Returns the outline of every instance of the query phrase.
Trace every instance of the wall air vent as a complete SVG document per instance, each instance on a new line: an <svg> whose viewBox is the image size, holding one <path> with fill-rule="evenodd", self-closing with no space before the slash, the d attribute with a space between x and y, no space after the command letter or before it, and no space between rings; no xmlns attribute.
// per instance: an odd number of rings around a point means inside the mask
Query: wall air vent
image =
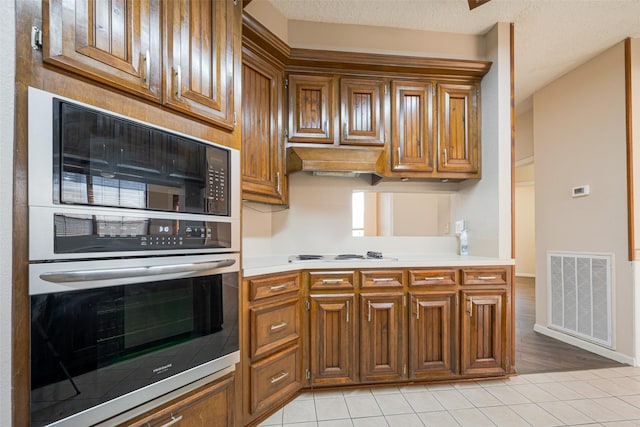
<svg viewBox="0 0 640 427"><path fill-rule="evenodd" d="M613 327L612 322L612 286L613 254L574 253L562 252L547 252L549 327L577 338L607 347L612 348Z"/></svg>

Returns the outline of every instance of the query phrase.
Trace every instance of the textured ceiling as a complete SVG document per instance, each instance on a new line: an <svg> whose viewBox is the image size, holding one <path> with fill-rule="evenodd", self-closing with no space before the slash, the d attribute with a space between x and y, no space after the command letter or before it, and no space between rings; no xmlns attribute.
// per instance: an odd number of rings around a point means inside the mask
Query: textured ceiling
<svg viewBox="0 0 640 427"><path fill-rule="evenodd" d="M534 92L575 67L628 37L640 37L640 0L494 0L469 12L467 0L269 0L287 19L332 23L368 25L480 35L486 33L497 22L511 22L515 24L515 76L517 105L527 100Z"/></svg>

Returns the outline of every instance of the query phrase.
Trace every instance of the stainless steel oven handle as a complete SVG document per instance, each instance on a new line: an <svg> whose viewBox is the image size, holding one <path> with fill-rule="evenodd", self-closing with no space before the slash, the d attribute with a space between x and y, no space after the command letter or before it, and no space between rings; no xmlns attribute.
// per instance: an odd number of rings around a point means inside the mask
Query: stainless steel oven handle
<svg viewBox="0 0 640 427"><path fill-rule="evenodd" d="M158 275L195 272L230 266L235 263L235 259L223 259L225 260L199 262L195 263L138 267L88 270L81 270L44 273L40 275L40 279L54 283L65 283L87 281L105 280Z"/></svg>

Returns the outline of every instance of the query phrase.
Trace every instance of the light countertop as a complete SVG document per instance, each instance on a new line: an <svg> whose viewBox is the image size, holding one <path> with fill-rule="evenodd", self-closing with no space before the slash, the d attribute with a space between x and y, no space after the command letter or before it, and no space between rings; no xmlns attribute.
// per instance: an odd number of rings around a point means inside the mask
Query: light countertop
<svg viewBox="0 0 640 427"><path fill-rule="evenodd" d="M316 260L289 262L289 255L278 255L259 257L243 257L243 276L245 277L300 270L307 270L320 269L324 270L341 269L388 268L452 267L488 266L505 265L514 265L516 260L490 257L462 256L451 254L430 254L391 254L382 259L369 259L327 260L317 261Z"/></svg>

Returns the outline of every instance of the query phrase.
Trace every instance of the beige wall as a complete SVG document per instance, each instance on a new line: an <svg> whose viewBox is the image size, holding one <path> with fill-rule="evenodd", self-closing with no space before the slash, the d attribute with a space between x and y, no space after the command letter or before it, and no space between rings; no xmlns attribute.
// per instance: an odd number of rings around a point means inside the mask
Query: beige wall
<svg viewBox="0 0 640 427"><path fill-rule="evenodd" d="M516 117L516 128L515 151L515 158L517 164L529 162L533 160L534 151L533 134L533 110L530 108Z"/></svg>
<svg viewBox="0 0 640 427"><path fill-rule="evenodd" d="M547 278L546 257L547 251L560 251L606 253L614 253L614 316L616 351L630 357L634 354L633 317L633 281L631 268L627 255L626 172L624 57L623 44L619 44L535 93L533 103L535 147L534 160L535 164L536 278L536 323L542 326L547 326ZM579 198L571 198L571 188L583 184L591 185L591 196Z"/></svg>
<svg viewBox="0 0 640 427"><path fill-rule="evenodd" d="M3 59L0 63L0 91L2 95L0 105L0 169L0 232L0 292L0 426L10 426L12 405L11 394L12 372L11 365L12 355L11 350L12 324L11 320L12 310L12 219L13 161L14 125L15 43L15 4L11 1L2 1L0 5L0 44L3 48Z"/></svg>
<svg viewBox="0 0 640 427"><path fill-rule="evenodd" d="M466 59L485 59L485 39L480 36L382 27L359 25L331 24L296 20L289 22L288 31L289 43L292 47L313 49L358 52L373 52L387 54L398 54L412 56Z"/></svg>
<svg viewBox="0 0 640 427"><path fill-rule="evenodd" d="M536 263L535 220L535 186L532 180L521 182L516 182L515 195L515 224L516 228L515 233L516 259L516 275L526 277L534 277L536 270ZM531 171L523 171L523 175L533 174L533 165L529 165L520 169L528 169Z"/></svg>
<svg viewBox="0 0 640 427"><path fill-rule="evenodd" d="M254 0L243 10L252 16L260 22L283 41L288 42L288 21L270 2L262 0Z"/></svg>

